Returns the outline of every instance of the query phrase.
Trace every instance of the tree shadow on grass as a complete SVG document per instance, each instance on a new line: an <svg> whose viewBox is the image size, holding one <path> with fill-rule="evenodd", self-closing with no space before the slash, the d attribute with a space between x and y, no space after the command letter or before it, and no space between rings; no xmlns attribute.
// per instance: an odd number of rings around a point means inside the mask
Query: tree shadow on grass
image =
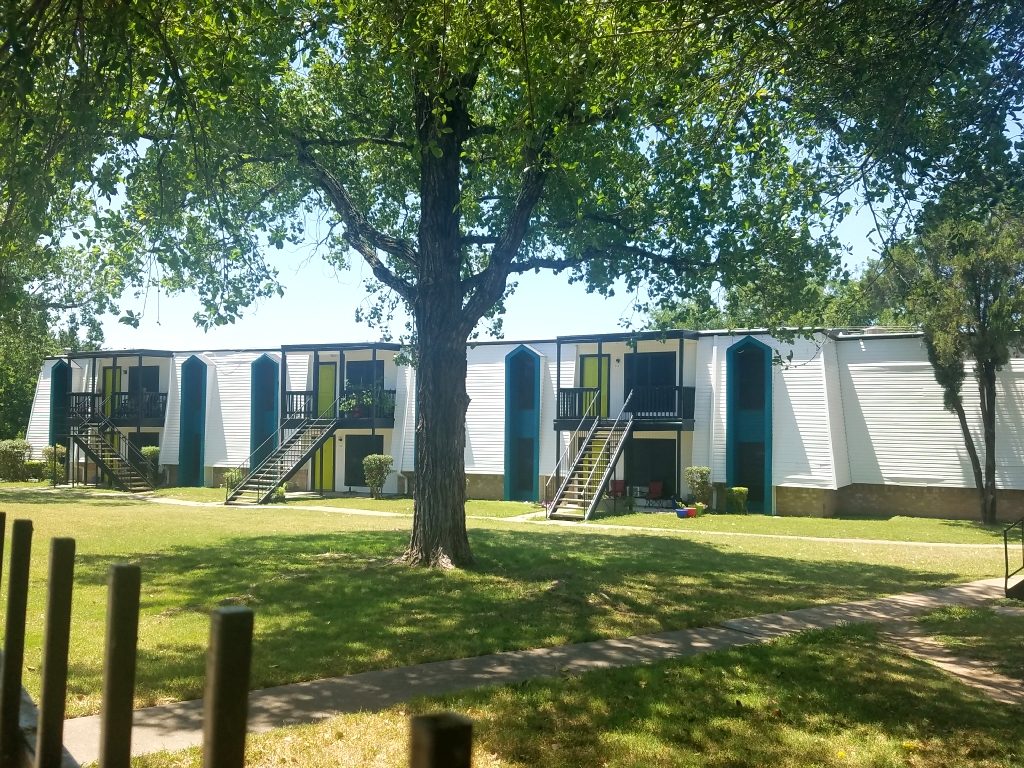
<svg viewBox="0 0 1024 768"><path fill-rule="evenodd" d="M33 488L17 489L0 488L0 512L5 504L34 505L47 505L52 506L64 503L71 504L85 503L108 506L138 506L141 501L122 494L116 495L100 495L67 489Z"/></svg>
<svg viewBox="0 0 1024 768"><path fill-rule="evenodd" d="M766 646L747 647L692 659L488 689L412 703L413 711L448 709L472 714L478 747L508 764L536 766L598 765L802 766L895 765L947 766L1012 765L1024 746L1018 725L1022 709L997 706L925 664L896 653L875 639L872 628L857 627L809 633Z"/></svg>
<svg viewBox="0 0 1024 768"><path fill-rule="evenodd" d="M724 551L706 543L666 537L549 531L476 530L471 533L478 564L473 570L444 572L410 568L393 563L406 544L406 532L348 532L230 538L214 546L176 548L136 555L143 572L138 689L142 701L201 696L203 657L198 650L206 641L208 611L224 604L248 604L257 612L252 688L449 658L712 624L727 618L927 588L961 579L957 574L861 563L791 560L777 556ZM84 584L105 584L111 558L85 554L78 557L75 579ZM75 684L80 692L99 688L99 666L84 665Z"/></svg>

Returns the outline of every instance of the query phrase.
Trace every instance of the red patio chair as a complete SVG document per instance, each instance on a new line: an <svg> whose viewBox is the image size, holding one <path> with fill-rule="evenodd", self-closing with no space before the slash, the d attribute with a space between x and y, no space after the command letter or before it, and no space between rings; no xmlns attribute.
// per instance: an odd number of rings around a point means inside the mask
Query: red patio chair
<svg viewBox="0 0 1024 768"><path fill-rule="evenodd" d="M663 494L663 481L651 480L649 483L647 492L645 498L648 502L661 501Z"/></svg>

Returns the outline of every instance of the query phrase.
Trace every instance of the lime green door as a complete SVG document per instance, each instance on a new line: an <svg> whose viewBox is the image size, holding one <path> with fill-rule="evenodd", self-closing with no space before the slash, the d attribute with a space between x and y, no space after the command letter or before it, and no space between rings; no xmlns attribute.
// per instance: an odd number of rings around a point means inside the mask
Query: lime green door
<svg viewBox="0 0 1024 768"><path fill-rule="evenodd" d="M102 377L102 393L103 403L102 407L104 416L111 417L114 412L114 405L113 395L121 391L121 367L104 367Z"/></svg>
<svg viewBox="0 0 1024 768"><path fill-rule="evenodd" d="M313 458L313 490L321 492L331 492L335 490L335 442L332 437L316 453ZM333 361L328 363L319 363L317 373L317 399L314 410L316 415L322 414L329 409L336 400L337 366Z"/></svg>
<svg viewBox="0 0 1024 768"><path fill-rule="evenodd" d="M608 417L609 405L610 355L581 355L581 386L585 388L599 388L597 410L596 415L602 418ZM583 404L585 412L591 404L591 399L585 399ZM588 393L587 398L592 398L595 396Z"/></svg>

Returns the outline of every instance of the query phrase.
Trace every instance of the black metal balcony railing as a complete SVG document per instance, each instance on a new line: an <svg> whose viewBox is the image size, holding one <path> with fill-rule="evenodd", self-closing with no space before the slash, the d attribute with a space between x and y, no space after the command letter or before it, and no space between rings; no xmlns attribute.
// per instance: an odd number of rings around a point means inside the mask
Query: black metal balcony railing
<svg viewBox="0 0 1024 768"><path fill-rule="evenodd" d="M98 415L105 416L115 422L136 422L141 417L142 421L161 420L165 417L167 402L167 393L143 392L141 397L134 393L115 393L107 397L97 393L73 393L69 395L68 410L70 419L78 422L91 421Z"/></svg>
<svg viewBox="0 0 1024 768"><path fill-rule="evenodd" d="M557 419L582 419L585 412L592 417L597 410L594 403L600 393L600 388L577 387L573 388L559 388L557 399Z"/></svg>
<svg viewBox="0 0 1024 768"><path fill-rule="evenodd" d="M304 390L300 391L286 391L285 396L285 407L283 417L286 420L304 420L312 417L313 394L313 390Z"/></svg>
<svg viewBox="0 0 1024 768"><path fill-rule="evenodd" d="M79 423L92 420L98 411L101 395L93 393L70 393L69 398L68 410L69 418L74 422Z"/></svg>
<svg viewBox="0 0 1024 768"><path fill-rule="evenodd" d="M679 400L679 394L680 388L676 386L642 386L634 388L630 408L635 418L676 418L681 412Z"/></svg>
<svg viewBox="0 0 1024 768"><path fill-rule="evenodd" d="M371 389L345 389L337 402L337 412L332 415L336 418L394 420L396 397L396 389L379 389L375 392ZM285 420L312 418L313 391L309 390L301 391L286 391Z"/></svg>
<svg viewBox="0 0 1024 768"><path fill-rule="evenodd" d="M693 419L695 387L680 387L672 385L663 386L643 386L633 388L633 396L630 402L630 409L635 419L641 420L670 419ZM576 388L559 388L557 399L557 419L581 419L586 412L590 417L596 412L594 406L587 409L600 394L599 388L574 387Z"/></svg>

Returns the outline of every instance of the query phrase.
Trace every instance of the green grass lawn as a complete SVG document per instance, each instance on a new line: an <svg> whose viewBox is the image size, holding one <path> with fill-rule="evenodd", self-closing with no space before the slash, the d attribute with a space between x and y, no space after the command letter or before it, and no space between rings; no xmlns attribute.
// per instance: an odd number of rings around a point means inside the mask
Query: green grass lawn
<svg viewBox="0 0 1024 768"><path fill-rule="evenodd" d="M14 490L28 488L44 488L51 487L51 482L44 480L37 480L15 481L0 480L0 490L9 489Z"/></svg>
<svg viewBox="0 0 1024 768"><path fill-rule="evenodd" d="M631 514L604 514L594 519L595 523L640 527L655 527L673 530L769 534L793 536L808 536L832 538L862 538L895 541L920 541L940 543L1002 543L1003 525L986 526L974 521L916 518L899 516L883 517L816 518L756 515L707 514L697 518L680 519L674 513L660 512L635 512Z"/></svg>
<svg viewBox="0 0 1024 768"><path fill-rule="evenodd" d="M971 608L960 606L950 606L921 618L922 629L934 637L956 654L990 663L1004 674L1024 681L1024 616L1002 614L987 608Z"/></svg>
<svg viewBox="0 0 1024 768"><path fill-rule="evenodd" d="M319 498L295 498L288 501L288 505L311 505L335 507L349 509L392 512L413 515L413 499L408 497L390 497L379 499L357 496ZM536 504L520 502L470 499L466 503L466 515L474 517L513 517L525 514L543 512L543 507Z"/></svg>
<svg viewBox="0 0 1024 768"><path fill-rule="evenodd" d="M998 706L931 666L909 658L879 640L873 627L860 626L808 633L774 642L653 665L542 680L420 700L381 712L339 716L313 725L281 729L249 738L246 764L255 768L286 765L326 768L337 766L407 766L408 715L450 709L474 718L474 765L483 768L690 766L694 768L908 766L915 768L1019 767L1024 751L1019 708ZM200 765L199 749L138 758L139 768L189 768Z"/></svg>
<svg viewBox="0 0 1024 768"><path fill-rule="evenodd" d="M285 505L298 506L322 506L371 511L381 511L412 515L413 511L413 500L408 497L389 497L377 499L361 496L354 496L321 498L310 495L289 498ZM543 507L532 503L469 499L466 505L467 515L489 517L512 517L533 512L543 512ZM225 490L220 488L173 487L159 489L154 492L154 496L192 501L213 502L224 502Z"/></svg>
<svg viewBox="0 0 1024 768"><path fill-rule="evenodd" d="M157 497L193 501L221 503L225 502L226 489L222 488L192 487L170 487L157 489L151 493Z"/></svg>
<svg viewBox="0 0 1024 768"><path fill-rule="evenodd" d="M377 518L297 509L287 505L253 508L168 506L117 496L98 497L72 491L0 490L0 508L11 517L30 517L35 525L26 686L37 694L48 538L73 535L78 541L72 639L69 715L97 712L108 565L127 560L142 565L143 584L137 700L139 706L199 697L209 611L221 604L250 604L257 613L252 688L440 659L711 624L731 617L914 590L993 575L1002 570L1002 552L990 549L959 549L828 543L758 538L735 538L698 541L677 536L579 526L567 529L470 518L470 538L478 563L470 570L446 572L407 568L393 563L408 541L408 517Z"/></svg>

